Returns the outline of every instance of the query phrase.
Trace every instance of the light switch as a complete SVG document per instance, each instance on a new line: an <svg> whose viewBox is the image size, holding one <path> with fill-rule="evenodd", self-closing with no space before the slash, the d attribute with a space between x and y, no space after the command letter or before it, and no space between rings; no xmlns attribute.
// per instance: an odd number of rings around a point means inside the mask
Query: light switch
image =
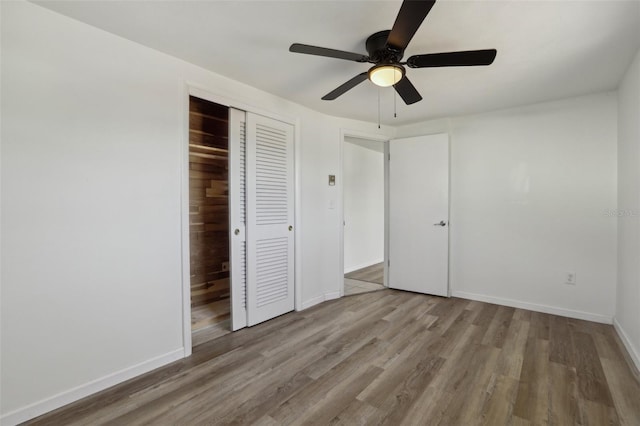
<svg viewBox="0 0 640 426"><path fill-rule="evenodd" d="M329 186L335 186L335 175L329 175L329 180L328 178Z"/></svg>

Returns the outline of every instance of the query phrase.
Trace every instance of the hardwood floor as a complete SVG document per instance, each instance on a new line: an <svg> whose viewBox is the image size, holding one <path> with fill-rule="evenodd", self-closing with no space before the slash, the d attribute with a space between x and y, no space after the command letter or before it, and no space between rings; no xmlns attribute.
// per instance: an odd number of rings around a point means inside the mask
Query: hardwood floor
<svg viewBox="0 0 640 426"><path fill-rule="evenodd" d="M123 425L154 424L161 425L236 424L283 425L287 424L492 425L571 425L640 424L640 386L618 338L611 326L455 298L449 299L388 290L341 298L298 313L288 314L262 324L230 334L196 347L192 356L38 418L30 424L67 425Z"/></svg>
<svg viewBox="0 0 640 426"><path fill-rule="evenodd" d="M384 285L384 263L379 263L345 274L345 278L361 281L369 282Z"/></svg>
<svg viewBox="0 0 640 426"><path fill-rule="evenodd" d="M367 292L374 291L384 290L386 288L380 284L363 281L356 280L345 278L344 281L344 295L350 295L359 294Z"/></svg>
<svg viewBox="0 0 640 426"><path fill-rule="evenodd" d="M192 332L192 348L211 340L216 339L227 334L231 333L231 326L230 321L228 318L227 320L202 328Z"/></svg>

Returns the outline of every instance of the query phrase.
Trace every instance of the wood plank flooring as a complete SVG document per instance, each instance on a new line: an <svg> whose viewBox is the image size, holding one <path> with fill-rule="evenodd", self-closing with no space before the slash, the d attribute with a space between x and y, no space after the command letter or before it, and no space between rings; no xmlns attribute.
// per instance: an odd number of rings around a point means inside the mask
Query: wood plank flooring
<svg viewBox="0 0 640 426"><path fill-rule="evenodd" d="M640 386L618 338L611 326L461 299L449 299L388 290L341 298L298 313L288 314L262 324L230 334L196 347L192 356L102 392L30 422L35 425L211 425L216 424L299 425L358 425L362 424L415 425L610 425L640 425Z"/></svg>
<svg viewBox="0 0 640 426"><path fill-rule="evenodd" d="M230 319L202 328L192 332L192 348L211 340L216 339L227 334L231 333L231 328Z"/></svg>
<svg viewBox="0 0 640 426"><path fill-rule="evenodd" d="M384 263L379 263L345 274L345 278L361 281L369 282L384 285Z"/></svg>
<svg viewBox="0 0 640 426"><path fill-rule="evenodd" d="M384 290L385 288L383 285L375 283L363 281L356 280L345 278L344 281L344 295L351 295L374 291Z"/></svg>

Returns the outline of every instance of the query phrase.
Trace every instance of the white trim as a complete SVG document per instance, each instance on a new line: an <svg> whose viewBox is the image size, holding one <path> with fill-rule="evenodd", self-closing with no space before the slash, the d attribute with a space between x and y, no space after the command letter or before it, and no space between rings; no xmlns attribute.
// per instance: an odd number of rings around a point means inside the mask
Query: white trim
<svg viewBox="0 0 640 426"><path fill-rule="evenodd" d="M340 298L341 296L341 292L339 291L336 292L331 292L327 293L326 292L324 297L325 301L327 301Z"/></svg>
<svg viewBox="0 0 640 426"><path fill-rule="evenodd" d="M342 128L340 130L343 142L345 136L369 140L382 142L386 142L393 138L389 135L382 133L377 134Z"/></svg>
<svg viewBox="0 0 640 426"><path fill-rule="evenodd" d="M567 317L607 324L612 324L613 318L609 316L574 310L546 305L536 304L515 300L477 294L454 290L450 293L455 297L466 299L501 305L511 307L523 309Z"/></svg>
<svg viewBox="0 0 640 426"><path fill-rule="evenodd" d="M344 203L344 186L343 182L344 172L344 150L345 138L346 136L377 141L385 143L385 215L384 260L384 286L388 287L388 210L388 147L388 142L392 137L382 134L369 134L358 131L341 128L340 131L339 166L339 171L337 187L338 191L338 207L340 220L339 229L339 275L337 279L340 297L344 297Z"/></svg>
<svg viewBox="0 0 640 426"><path fill-rule="evenodd" d="M390 243L390 164L390 139L384 142L384 202L384 246L383 263L384 261L383 270L383 286L389 288L390 258L389 241Z"/></svg>
<svg viewBox="0 0 640 426"><path fill-rule="evenodd" d="M337 281L339 288L340 297L344 297L344 229L345 225L344 202L344 186L343 182L344 172L344 149L346 130L340 128L339 151L339 167L337 179L337 190L338 194L337 198L339 213L339 245L338 249L339 261L339 267Z"/></svg>
<svg viewBox="0 0 640 426"><path fill-rule="evenodd" d="M316 305L325 301L325 295L320 295L318 296L313 298L302 303L302 309L300 310L304 310Z"/></svg>
<svg viewBox="0 0 640 426"><path fill-rule="evenodd" d="M307 309L325 301L341 298L341 294L340 290L335 292L330 292L323 295L318 296L311 299L302 303L302 310Z"/></svg>
<svg viewBox="0 0 640 426"><path fill-rule="evenodd" d="M448 171L448 207L447 230L448 247L447 260L447 297L452 297L452 292L451 278L452 276L452 240L451 221L453 204L452 203L452 184L453 180L451 171L452 167L452 144L450 120L448 120L447 132L448 144L448 165L447 163Z"/></svg>
<svg viewBox="0 0 640 426"><path fill-rule="evenodd" d="M183 358L184 352L184 348L180 348L164 354L99 378L18 409L5 414L0 419L0 423L4 426L12 426L29 420L46 413L123 382Z"/></svg>
<svg viewBox="0 0 640 426"><path fill-rule="evenodd" d="M183 338L184 358L192 355L191 306L190 267L189 213L189 137L190 89L188 85L185 85L183 120L183 140L180 149L180 165L181 187L180 199L181 233L181 247L182 263L181 268L182 290Z"/></svg>
<svg viewBox="0 0 640 426"><path fill-rule="evenodd" d="M625 347L633 362L637 370L640 371L640 354L637 348L635 348L631 340L618 321L615 316L613 319L613 324L614 328L618 334Z"/></svg>
<svg viewBox="0 0 640 426"><path fill-rule="evenodd" d="M344 271L345 274L361 269L378 264L384 262L384 258L382 259L370 262L363 263Z"/></svg>
<svg viewBox="0 0 640 426"><path fill-rule="evenodd" d="M301 172L302 156L301 129L300 118L295 121L294 138L294 230L294 280L295 302L295 310L298 311L304 309L302 306L302 262L303 258L302 253L302 228L301 224L302 210L302 170Z"/></svg>

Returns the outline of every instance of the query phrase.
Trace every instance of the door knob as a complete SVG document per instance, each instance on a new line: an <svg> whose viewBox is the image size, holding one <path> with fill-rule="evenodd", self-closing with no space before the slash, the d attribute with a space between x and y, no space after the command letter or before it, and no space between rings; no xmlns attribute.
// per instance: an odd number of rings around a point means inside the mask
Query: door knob
<svg viewBox="0 0 640 426"><path fill-rule="evenodd" d="M442 227L446 226L446 222L444 221L440 221L439 223L435 223L434 226L442 226Z"/></svg>
<svg viewBox="0 0 640 426"><path fill-rule="evenodd" d="M289 226L288 229L290 231L294 230L293 229L293 226Z"/></svg>
<svg viewBox="0 0 640 426"><path fill-rule="evenodd" d="M240 231L240 230L236 228L234 231L235 236L236 235L239 235Z"/></svg>

